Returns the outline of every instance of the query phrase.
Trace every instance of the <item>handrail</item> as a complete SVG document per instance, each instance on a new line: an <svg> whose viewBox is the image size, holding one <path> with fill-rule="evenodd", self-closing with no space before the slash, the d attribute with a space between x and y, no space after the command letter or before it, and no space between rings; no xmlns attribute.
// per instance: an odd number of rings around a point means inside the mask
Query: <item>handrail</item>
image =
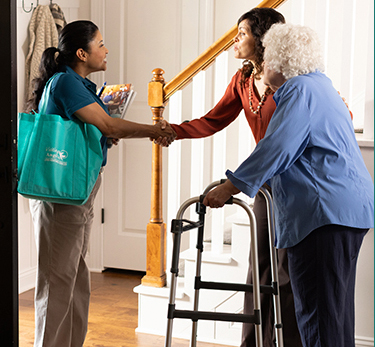
<svg viewBox="0 0 375 347"><path fill-rule="evenodd" d="M184 87L189 84L193 77L201 71L207 69L215 60L218 55L227 50L234 44L233 40L237 32L237 25L235 25L192 62L166 84L163 86L163 103L166 103L173 94ZM286 0L264 0L255 7L263 7L276 8Z"/></svg>

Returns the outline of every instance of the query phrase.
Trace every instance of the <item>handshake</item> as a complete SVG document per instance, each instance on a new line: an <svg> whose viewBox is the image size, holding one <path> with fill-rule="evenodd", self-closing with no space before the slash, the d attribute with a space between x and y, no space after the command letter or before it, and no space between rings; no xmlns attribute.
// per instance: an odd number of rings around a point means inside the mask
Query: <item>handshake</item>
<svg viewBox="0 0 375 347"><path fill-rule="evenodd" d="M162 120L154 125L154 135L149 139L152 141L156 144L160 145L164 147L168 147L175 139L177 136L176 132L175 132L171 126L166 120Z"/></svg>

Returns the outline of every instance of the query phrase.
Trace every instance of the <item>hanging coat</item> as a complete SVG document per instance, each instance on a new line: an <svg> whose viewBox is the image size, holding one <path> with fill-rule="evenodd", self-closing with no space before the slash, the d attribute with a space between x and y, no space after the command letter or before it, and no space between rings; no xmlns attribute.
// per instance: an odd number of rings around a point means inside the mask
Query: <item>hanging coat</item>
<svg viewBox="0 0 375 347"><path fill-rule="evenodd" d="M38 5L34 11L29 26L29 50L26 59L26 68L25 66L26 74L26 99L29 100L32 94L32 89L31 84L32 80L38 76L38 72L41 59L43 53L46 48L54 46L57 47L58 43L58 33L54 19L50 9L49 5Z"/></svg>
<svg viewBox="0 0 375 347"><path fill-rule="evenodd" d="M58 33L62 32L61 31L67 23L63 12L59 5L58 5L55 3L51 3L49 6L55 22L57 29Z"/></svg>

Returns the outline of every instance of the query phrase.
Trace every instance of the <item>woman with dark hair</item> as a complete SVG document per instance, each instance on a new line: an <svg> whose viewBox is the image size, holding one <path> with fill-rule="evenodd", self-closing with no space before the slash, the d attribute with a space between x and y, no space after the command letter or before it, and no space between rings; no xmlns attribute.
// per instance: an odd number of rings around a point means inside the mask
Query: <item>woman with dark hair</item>
<svg viewBox="0 0 375 347"><path fill-rule="evenodd" d="M234 56L238 59L244 59L243 66L233 77L222 98L211 111L202 117L179 125L173 124L171 125L177 134L177 139L194 138L200 138L210 136L226 127L238 117L239 113L243 110L257 144L263 138L276 106L272 97L273 93L263 82L263 49L261 38L274 23L285 22L284 16L272 8L255 8L240 17L238 21L238 33L234 40ZM293 296L289 280L287 258L284 250L278 250L278 265L282 318L284 330L284 346L302 347L295 318ZM264 198L260 193L255 196L253 209L256 215L258 244L260 283L270 285L272 281L271 277L266 203ZM262 324L264 346L274 346L275 341L272 296L261 294ZM255 346L255 330L253 325L245 323L243 327L243 334L241 347L250 347ZM244 313L251 314L253 310L253 302L252 293L245 293ZM252 283L252 273L251 266L249 266L247 282Z"/></svg>
<svg viewBox="0 0 375 347"><path fill-rule="evenodd" d="M95 197L101 182L100 174L87 202L82 206L65 205L30 199L30 208L33 218L38 256L37 279L35 297L35 347L79 347L83 345L87 331L90 291L90 275L85 261L93 218L93 206ZM46 107L46 114L57 114L68 119L75 119L95 125L102 133L101 143L103 154L103 168L107 163L107 138L117 139L124 138L146 138L157 139L167 145L174 139L174 132L170 127L162 131L161 124L150 125L135 123L110 116L107 109L96 93L96 85L86 78L90 73L106 70L106 57L108 51L103 42L102 36L96 25L89 21L76 21L66 25L60 34L58 48L50 47L43 54L40 66L40 76L35 80L33 96L27 106L28 111L37 110L43 93L47 93L46 84L51 86Z"/></svg>

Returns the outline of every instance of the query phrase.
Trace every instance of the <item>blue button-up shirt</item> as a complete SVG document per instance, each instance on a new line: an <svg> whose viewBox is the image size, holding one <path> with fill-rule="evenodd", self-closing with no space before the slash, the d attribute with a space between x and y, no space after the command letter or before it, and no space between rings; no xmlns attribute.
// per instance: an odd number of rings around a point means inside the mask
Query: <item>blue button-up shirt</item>
<svg viewBox="0 0 375 347"><path fill-rule="evenodd" d="M295 77L284 83L277 91L274 96L277 107L265 135L253 152L239 167L234 173L228 170L226 174L230 181L239 189L253 198L264 182L270 180L274 199L276 228L276 247L281 248L292 247L301 241L313 230L324 225L333 224L359 228L371 228L374 224L374 188L372 179L366 167L356 140L350 115L348 109L328 78L320 72L316 72Z"/></svg>
<svg viewBox="0 0 375 347"><path fill-rule="evenodd" d="M78 110L95 102L99 103L99 104L107 114L109 114L108 110L96 93L97 88L95 83L86 78L84 78L77 74L74 70L67 66L63 66L61 70L62 73L55 77L51 83L51 91L45 111L48 114L57 114L70 119L76 119L74 113ZM102 135L101 142L103 153L103 167L106 163L107 159L107 138Z"/></svg>

